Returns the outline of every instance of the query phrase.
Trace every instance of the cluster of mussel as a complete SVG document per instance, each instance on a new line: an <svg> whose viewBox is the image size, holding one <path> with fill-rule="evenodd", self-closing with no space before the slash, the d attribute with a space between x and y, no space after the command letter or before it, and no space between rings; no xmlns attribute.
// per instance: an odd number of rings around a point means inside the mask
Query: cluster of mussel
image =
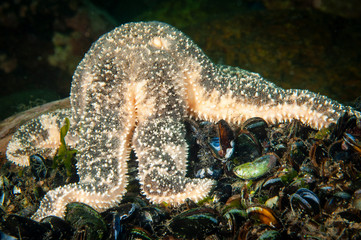
<svg viewBox="0 0 361 240"><path fill-rule="evenodd" d="M196 203L190 201L178 207L172 207L165 205L150 205L137 194L136 181L131 179L127 194L120 205L101 213L82 203L68 203L65 219L49 216L39 223L26 218L33 212L27 211L16 214L8 209L1 211L0 227L3 233L23 239L31 238L56 239L243 239L357 239L361 238L361 125L356 117L344 114L334 126L317 131L310 128L297 121L270 126L261 118L251 118L239 126L231 126L223 120L215 123L186 120L187 138L190 148L188 172L189 177L210 178L217 180L217 184L208 198ZM32 170L34 182L46 181L48 174L46 164L41 164L42 158L34 156ZM136 161L129 162L130 169L136 169Z"/></svg>

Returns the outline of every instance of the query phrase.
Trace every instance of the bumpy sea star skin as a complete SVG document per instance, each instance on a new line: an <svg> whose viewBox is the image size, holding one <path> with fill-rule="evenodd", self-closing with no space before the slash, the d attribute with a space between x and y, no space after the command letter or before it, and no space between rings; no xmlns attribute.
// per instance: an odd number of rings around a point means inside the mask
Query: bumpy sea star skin
<svg viewBox="0 0 361 240"><path fill-rule="evenodd" d="M29 153L35 154L39 154L43 156L53 156L55 155L60 144L60 129L65 118L71 118L71 109L63 109L41 115L40 117L31 120L17 130L12 137L12 140L8 143L7 150L7 159L14 162L20 166L27 166L30 164L29 159ZM68 134L65 138L68 145L74 147L77 141L75 136ZM73 126L73 124L69 130L71 133L75 133Z"/></svg>
<svg viewBox="0 0 361 240"><path fill-rule="evenodd" d="M297 119L315 128L327 127L330 123L334 123L344 111L361 116L357 112L325 97L305 90L284 90L263 79L257 74L236 68L214 65L194 43L181 32L166 24L158 22L127 23L102 36L91 48L79 65L74 75L71 92L72 117L71 124L73 129L70 140L77 149L79 183L67 185L48 192L42 201L39 209L32 218L38 220L49 215L63 216L66 204L70 202L83 202L101 211L116 205L124 195L127 182L127 160L132 146L135 151L139 162L139 178L143 193L154 203L167 202L171 204L181 204L188 198L195 201L200 200L208 194L215 182L208 179L193 179L185 177L186 171L187 144L184 138L185 130L182 122L185 117L215 121L223 119L233 123L239 123L251 117L261 117L270 122L285 121ZM10 143L7 153L9 159L20 165L28 165L27 157L36 152L35 144L43 144L38 141L27 143L24 139L34 139L33 136L48 129L47 123L38 119L20 128ZM38 126L29 131L28 127L32 125ZM46 141L50 139L47 135L41 140ZM54 114L51 119L58 118Z"/></svg>

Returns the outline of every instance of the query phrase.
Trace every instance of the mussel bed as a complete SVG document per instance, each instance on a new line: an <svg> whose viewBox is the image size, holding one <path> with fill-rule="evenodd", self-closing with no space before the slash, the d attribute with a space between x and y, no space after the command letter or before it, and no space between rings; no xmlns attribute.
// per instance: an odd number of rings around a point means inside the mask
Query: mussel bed
<svg viewBox="0 0 361 240"><path fill-rule="evenodd" d="M39 222L30 219L46 192L58 186L79 181L74 166L71 171L61 164L55 166L52 159L46 159L38 155L32 156L32 166L24 168L18 167L8 162L2 166L0 184L0 238L4 236L25 239L242 239L361 239L361 121L353 116L343 115L337 123L317 131L297 121L270 125L260 118L251 118L240 126L231 125L223 121L215 123L186 120L187 140L189 144L188 173L189 177L212 178L217 180L217 184L208 197L197 203L189 201L177 207L169 207L166 203L158 205L150 204L140 192L137 180L137 164L133 153L128 163L129 173L129 182L128 191L119 205L100 213L82 203L68 203L65 219L50 216Z"/></svg>

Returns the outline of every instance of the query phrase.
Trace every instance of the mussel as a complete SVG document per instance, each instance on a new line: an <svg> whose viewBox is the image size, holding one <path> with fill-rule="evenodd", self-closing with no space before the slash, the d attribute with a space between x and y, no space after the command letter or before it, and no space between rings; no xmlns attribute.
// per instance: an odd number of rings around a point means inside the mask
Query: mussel
<svg viewBox="0 0 361 240"><path fill-rule="evenodd" d="M252 218L256 220L273 228L279 228L281 227L281 223L279 219L277 218L275 214L270 208L262 206L255 206L247 208L246 212L247 212L249 218Z"/></svg>
<svg viewBox="0 0 361 240"><path fill-rule="evenodd" d="M233 169L234 174L242 179L248 180L252 179L256 179L261 177L270 172L276 165L278 160L278 156L275 154L270 153L256 159L254 161L245 163L241 165L237 166Z"/></svg>
<svg viewBox="0 0 361 240"><path fill-rule="evenodd" d="M294 205L296 201L300 207L305 210L309 213L313 215L316 215L321 212L320 201L317 195L308 189L304 188L299 188L295 193L291 195L290 200L291 208L293 212L294 210L293 205Z"/></svg>
<svg viewBox="0 0 361 240"><path fill-rule="evenodd" d="M108 231L107 225L102 217L99 213L89 206L83 203L72 202L66 205L66 209L65 220L69 223L75 228L75 235L82 238L87 239L103 239L106 235Z"/></svg>
<svg viewBox="0 0 361 240"><path fill-rule="evenodd" d="M173 233L180 237L197 239L202 238L215 232L219 226L220 220L219 214L212 208L200 207L201 208L196 208L183 212L176 216L169 222L168 227Z"/></svg>

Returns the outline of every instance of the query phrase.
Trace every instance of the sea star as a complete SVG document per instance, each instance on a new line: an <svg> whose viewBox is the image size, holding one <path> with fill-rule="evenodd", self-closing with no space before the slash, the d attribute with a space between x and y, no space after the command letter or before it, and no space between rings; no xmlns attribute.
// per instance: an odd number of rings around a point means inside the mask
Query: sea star
<svg viewBox="0 0 361 240"><path fill-rule="evenodd" d="M71 117L71 133L66 140L78 149L77 158L77 168L80 179L78 183L66 185L50 191L46 194L33 218L39 220L48 215L64 216L65 205L70 202L84 202L100 212L119 203L126 190L127 180L127 161L132 147L136 153L139 163L139 180L142 191L151 202L156 203L166 202L173 205L182 203L188 198L194 201L200 200L210 192L215 181L207 179L193 179L186 177L186 162L188 146L185 140L185 129L182 122L186 116L215 122L223 119L232 123L240 123L251 117L261 117L270 123L298 119L304 123L318 129L335 122L343 112L360 115L355 111L323 96L304 90L284 90L265 80L260 75L237 68L216 65L183 33L165 23L155 22L139 22L125 24L104 35L94 43L77 68L74 74L71 91L71 111L59 111L39 117L19 128L8 145L7 155L8 159L22 166L29 165L29 156L35 153L54 154L59 143L59 129L62 122L60 118Z"/></svg>

